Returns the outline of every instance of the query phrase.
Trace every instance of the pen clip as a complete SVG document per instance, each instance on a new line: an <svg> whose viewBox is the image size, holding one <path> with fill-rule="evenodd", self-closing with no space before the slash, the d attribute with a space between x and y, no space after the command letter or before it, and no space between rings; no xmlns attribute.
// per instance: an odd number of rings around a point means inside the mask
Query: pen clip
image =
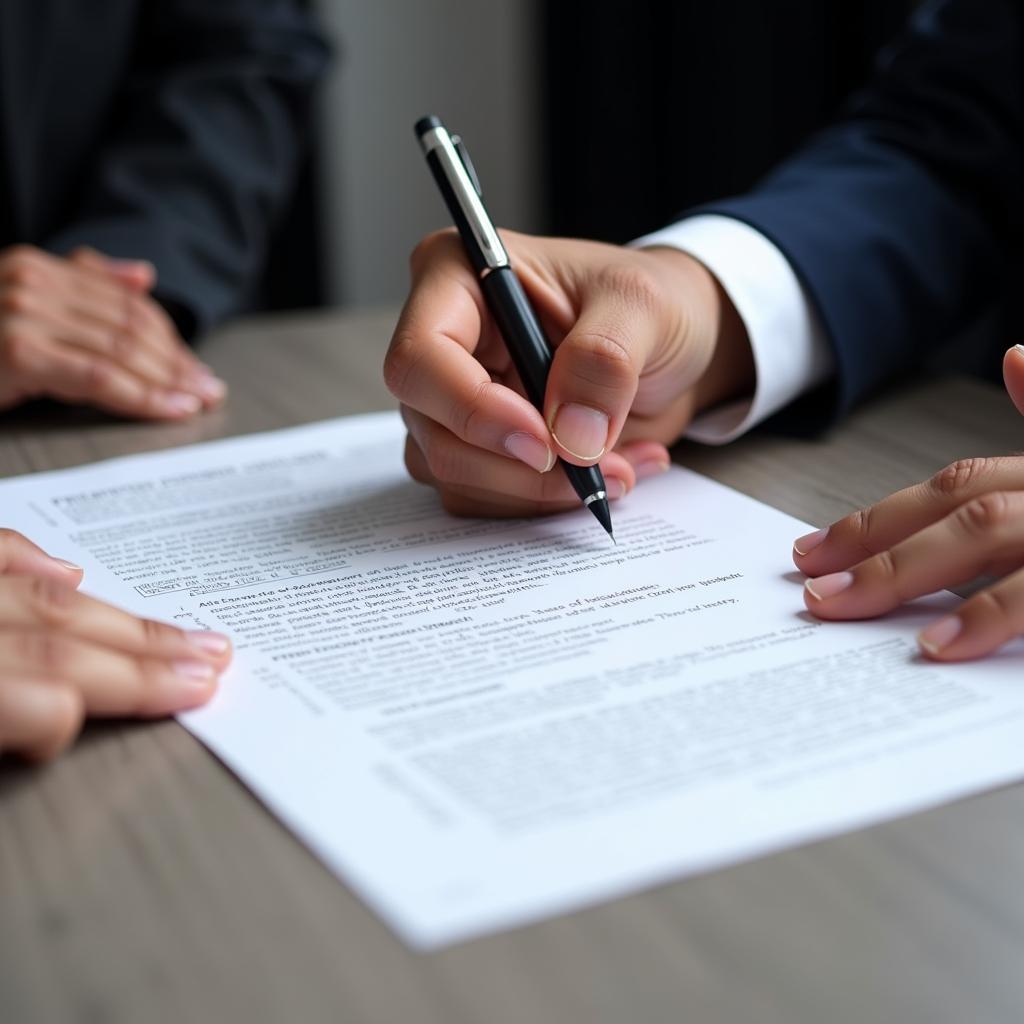
<svg viewBox="0 0 1024 1024"><path fill-rule="evenodd" d="M454 134L449 136L455 149L478 196L482 198L482 188L474 166L460 135Z"/></svg>

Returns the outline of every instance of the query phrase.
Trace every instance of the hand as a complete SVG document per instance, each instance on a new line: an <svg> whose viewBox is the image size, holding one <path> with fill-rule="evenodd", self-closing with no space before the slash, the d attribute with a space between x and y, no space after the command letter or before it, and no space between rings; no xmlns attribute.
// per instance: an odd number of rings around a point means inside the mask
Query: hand
<svg viewBox="0 0 1024 1024"><path fill-rule="evenodd" d="M226 668L231 656L228 638L205 632L188 633L168 625L141 619L77 592L83 570L51 557L15 531L0 530L0 752L11 750L38 761L52 758L68 745L80 729L85 715L150 717L166 715L204 703L214 692L218 675Z"/></svg>
<svg viewBox="0 0 1024 1024"><path fill-rule="evenodd" d="M407 427L406 464L413 478L439 488L446 509L458 514L540 514L576 507L579 502L562 472L550 472L557 456L580 466L600 463L612 499L627 493L640 478L663 471L670 465L667 447L678 439L696 411L753 389L753 357L740 319L715 279L700 263L678 250L634 250L590 242L501 233L514 265L555 348L543 414L528 402L455 232L430 235L412 254L412 287L385 361L385 382L400 402Z"/></svg>
<svg viewBox="0 0 1024 1024"><path fill-rule="evenodd" d="M924 630L918 640L926 656L943 662L981 658L1024 632L1024 455L996 458L963 460L950 465L924 483L906 489L795 542L794 561L808 577L804 597L809 610L823 619L859 619L879 616L916 597L969 582L983 576L1000 576L1000 581L968 598L953 615L941 619ZM1024 346L1010 349L1004 361L1004 377L1013 402L1024 414Z"/></svg>
<svg viewBox="0 0 1024 1024"><path fill-rule="evenodd" d="M81 249L68 258L58 257L32 247L18 246L0 251L0 409L12 407L28 399L45 396L70 402L90 404L121 415L149 419L182 419L222 401L226 387L193 355L162 308L147 294L156 282L153 266L141 261L113 261L91 250Z"/></svg>

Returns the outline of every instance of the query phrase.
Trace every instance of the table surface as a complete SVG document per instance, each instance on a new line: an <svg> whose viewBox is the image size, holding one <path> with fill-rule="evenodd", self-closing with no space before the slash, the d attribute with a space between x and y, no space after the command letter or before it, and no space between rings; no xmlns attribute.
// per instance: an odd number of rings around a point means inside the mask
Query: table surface
<svg viewBox="0 0 1024 1024"><path fill-rule="evenodd" d="M119 723L91 725L75 748L51 768L0 765L0 1019L6 1024L66 1022L335 1022L350 1024L531 1024L535 1022L757 1024L1020 1022L1024 1013L1024 787L1016 785L911 817L658 888L556 919L425 955L410 952L179 725ZM240 323L210 338L202 355L233 383L228 406L193 423L165 427L121 423L84 411L29 408L0 418L0 475L17 474L391 406L378 372L394 314L373 312L265 318ZM996 387L947 377L874 401L821 441L807 442L755 435L722 450L680 446L678 461L817 525L930 473L954 458L1009 450L1018 445L1024 426Z"/></svg>

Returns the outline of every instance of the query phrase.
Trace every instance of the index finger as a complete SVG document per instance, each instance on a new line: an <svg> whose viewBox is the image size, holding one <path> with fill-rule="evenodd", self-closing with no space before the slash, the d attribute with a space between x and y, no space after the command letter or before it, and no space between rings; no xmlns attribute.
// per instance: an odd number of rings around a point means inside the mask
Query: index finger
<svg viewBox="0 0 1024 1024"><path fill-rule="evenodd" d="M188 390L196 390L207 402L215 404L224 398L227 390L226 386L210 367L205 365L180 334L174 322L163 307L154 299L148 296L135 296L131 304L131 316L135 336L153 356L164 362L176 376L177 381Z"/></svg>
<svg viewBox="0 0 1024 1024"><path fill-rule="evenodd" d="M71 271L70 280L81 311L98 320L115 324L132 335L151 351L152 355L185 372L191 372L201 365L198 359L179 334L172 320L158 303L148 295L126 284L111 270L111 260L94 250L80 247L67 258Z"/></svg>
<svg viewBox="0 0 1024 1024"><path fill-rule="evenodd" d="M1024 345L1018 344L1007 351L1004 357L1003 368L1004 379L1008 392L1018 410L1024 415Z"/></svg>
<svg viewBox="0 0 1024 1024"><path fill-rule="evenodd" d="M87 338L95 334L101 342L92 341L92 346L121 362L125 352L136 353L149 369L145 375L161 384L187 383L189 378L201 375L202 365L181 338L169 317L149 295L139 294L103 269L81 258L62 261L58 279L59 294L68 315L83 325L82 335Z"/></svg>
<svg viewBox="0 0 1024 1024"><path fill-rule="evenodd" d="M194 707L208 700L217 685L218 669L212 662L192 659L174 661L142 655L129 654L57 631L7 629L0 626L0 673L6 679L71 686L81 695L85 709L89 714L155 716L164 715Z"/></svg>
<svg viewBox="0 0 1024 1024"><path fill-rule="evenodd" d="M858 563L853 569L806 580L805 601L811 613L825 619L859 619L879 616L910 600L946 588L963 584L1010 561L1018 565L1024 541L1024 496L1023 492L994 492L966 503L955 512L932 524L886 551Z"/></svg>
<svg viewBox="0 0 1024 1024"><path fill-rule="evenodd" d="M871 506L852 513L827 528L797 539L794 544L794 563L808 576L817 577L848 568L858 562L884 551L928 526L943 519L965 503L992 491L1008 491L1024 489L1024 456L960 459L925 481L900 491Z"/></svg>
<svg viewBox="0 0 1024 1024"><path fill-rule="evenodd" d="M156 266L148 260L140 259L127 260L111 258L88 246L80 246L71 252L68 257L72 262L92 267L128 286L134 291L145 293L151 291L156 282Z"/></svg>
<svg viewBox="0 0 1024 1024"><path fill-rule="evenodd" d="M504 455L512 454L506 443L515 434L528 434L551 451L550 435L541 413L522 395L495 380L474 355L488 326L482 297L455 234L448 232L432 236L419 246L413 258L413 288L398 322L384 363L385 383L399 401L429 418L473 446Z"/></svg>
<svg viewBox="0 0 1024 1024"><path fill-rule="evenodd" d="M189 632L165 623L139 617L82 593L50 578L23 578L0 579L0 626L7 628L17 627L58 629L65 635L91 641L123 652L157 658L180 658L199 657L225 666L230 659L230 643L227 637L204 631Z"/></svg>
<svg viewBox="0 0 1024 1024"><path fill-rule="evenodd" d="M82 568L70 562L53 557L21 534L8 528L0 528L0 577L7 575L24 575L51 578L66 586L75 587L81 582Z"/></svg>

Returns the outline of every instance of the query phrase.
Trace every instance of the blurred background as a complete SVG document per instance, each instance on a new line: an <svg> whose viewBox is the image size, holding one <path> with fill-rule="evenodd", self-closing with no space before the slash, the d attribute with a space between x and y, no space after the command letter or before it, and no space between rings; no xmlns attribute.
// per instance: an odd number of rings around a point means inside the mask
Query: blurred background
<svg viewBox="0 0 1024 1024"><path fill-rule="evenodd" d="M687 207L744 189L838 111L844 99L864 81L876 53L905 21L913 0L680 0L676 2L577 0L308 0L333 41L336 62L321 95L317 131L292 216L285 223L268 273L267 302L272 307L385 305L401 302L407 287L407 255L420 236L447 223L442 204L415 143L411 125L424 113L436 113L465 138L482 180L491 214L502 227L623 242L671 220Z"/></svg>

